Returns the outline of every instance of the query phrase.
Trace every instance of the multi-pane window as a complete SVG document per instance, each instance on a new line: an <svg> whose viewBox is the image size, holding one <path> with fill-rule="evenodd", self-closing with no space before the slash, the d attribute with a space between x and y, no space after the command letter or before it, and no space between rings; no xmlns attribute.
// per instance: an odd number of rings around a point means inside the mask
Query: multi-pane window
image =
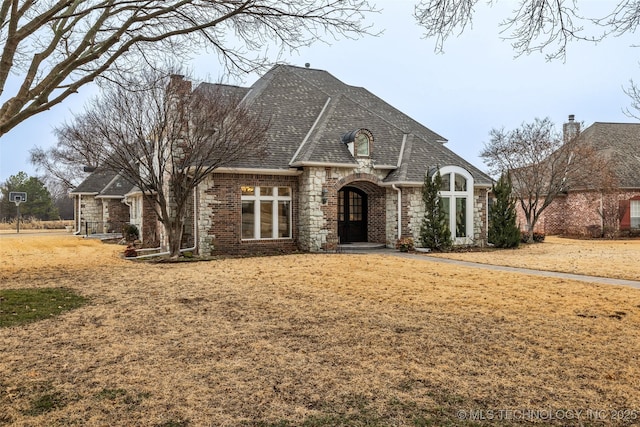
<svg viewBox="0 0 640 427"><path fill-rule="evenodd" d="M632 228L640 228L640 200L631 200L630 203L630 224Z"/></svg>
<svg viewBox="0 0 640 427"><path fill-rule="evenodd" d="M349 191L347 203L348 203L348 221L363 221L364 217L363 208L363 196L353 191ZM344 193L340 191L338 199L338 221L345 221L345 202Z"/></svg>
<svg viewBox="0 0 640 427"><path fill-rule="evenodd" d="M291 189L288 187L265 187L243 186L241 198L242 204L242 239L268 239L291 238L291 211L292 207L291 198Z"/></svg>
<svg viewBox="0 0 640 427"><path fill-rule="evenodd" d="M473 237L473 225L472 220L473 202L473 178L467 171L461 168L453 166L447 166L440 170L442 180L442 184L440 188L440 196L443 203L443 209L447 218L453 239L458 243L464 243L464 240Z"/></svg>

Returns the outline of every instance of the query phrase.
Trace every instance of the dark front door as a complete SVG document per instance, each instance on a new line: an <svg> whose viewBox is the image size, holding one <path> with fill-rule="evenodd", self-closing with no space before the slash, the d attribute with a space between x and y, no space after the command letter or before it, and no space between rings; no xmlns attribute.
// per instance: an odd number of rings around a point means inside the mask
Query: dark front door
<svg viewBox="0 0 640 427"><path fill-rule="evenodd" d="M340 243L359 242L367 242L367 194L353 187L345 187L338 192L338 234L340 239Z"/></svg>

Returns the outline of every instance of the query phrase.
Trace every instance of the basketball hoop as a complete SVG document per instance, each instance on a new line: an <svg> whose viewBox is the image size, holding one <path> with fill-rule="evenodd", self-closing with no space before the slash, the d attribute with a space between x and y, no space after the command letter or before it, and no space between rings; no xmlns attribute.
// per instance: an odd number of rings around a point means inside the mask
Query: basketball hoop
<svg viewBox="0 0 640 427"><path fill-rule="evenodd" d="M9 195L9 200L15 203L17 207L18 206L22 203L27 201L27 193L25 192L10 192Z"/></svg>
<svg viewBox="0 0 640 427"><path fill-rule="evenodd" d="M14 202L17 208L17 233L19 233L20 229L20 207L19 209L20 204L27 201L27 193L25 192L10 192L9 195L9 201Z"/></svg>

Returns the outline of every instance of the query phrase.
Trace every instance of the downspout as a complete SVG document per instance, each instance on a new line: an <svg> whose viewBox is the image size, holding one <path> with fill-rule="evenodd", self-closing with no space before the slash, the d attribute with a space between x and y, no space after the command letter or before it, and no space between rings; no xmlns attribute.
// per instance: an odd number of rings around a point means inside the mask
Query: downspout
<svg viewBox="0 0 640 427"><path fill-rule="evenodd" d="M77 204L77 229L74 233L74 235L79 235L81 232L81 195L78 195L77 198L78 203Z"/></svg>
<svg viewBox="0 0 640 427"><path fill-rule="evenodd" d="M485 191L485 212L484 233L484 246L488 246L489 242L488 240L489 218L489 194L490 190Z"/></svg>
<svg viewBox="0 0 640 427"><path fill-rule="evenodd" d="M392 184L392 189L396 191L398 196L397 207L397 219L398 223L397 227L398 239L402 239L402 193L401 189L394 184ZM399 157L398 158L396 167L399 168L401 167L408 135L406 132L403 136Z"/></svg>
<svg viewBox="0 0 640 427"><path fill-rule="evenodd" d="M397 209L397 217L398 225L397 227L398 231L398 239L402 239L402 192L400 188L396 187L396 185L392 183L392 189L396 191L398 196Z"/></svg>

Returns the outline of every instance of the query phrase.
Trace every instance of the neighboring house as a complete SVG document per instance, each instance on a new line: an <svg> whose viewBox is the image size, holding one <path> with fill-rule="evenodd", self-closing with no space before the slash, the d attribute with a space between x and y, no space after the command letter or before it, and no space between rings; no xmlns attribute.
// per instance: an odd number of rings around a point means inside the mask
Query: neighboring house
<svg viewBox="0 0 640 427"><path fill-rule="evenodd" d="M235 164L217 169L198 187L185 229L185 245L193 244L201 254L228 253L307 251L334 251L341 243L370 242L393 246L399 237L413 237L418 240L424 209L421 191L425 173L433 174L438 167L446 187L442 191L457 244L485 245L487 236L487 195L493 182L488 176L444 146L445 139L364 89L347 85L325 71L277 64L248 89L224 85L224 89L244 95L243 104L270 121L266 153L259 156L250 154ZM203 84L194 90L206 89L208 84ZM137 211L133 210L131 219L137 218Z"/></svg>
<svg viewBox="0 0 640 427"><path fill-rule="evenodd" d="M158 247L160 240L159 226L156 215L149 203L145 203L140 190L130 184L121 176L113 171L97 169L88 176L80 185L70 192L70 196L74 198L74 217L76 234L86 234L121 233L125 224L133 224L138 228L141 242L147 247Z"/></svg>
<svg viewBox="0 0 640 427"><path fill-rule="evenodd" d="M607 235L627 234L633 232L640 233L640 123L608 123L596 122L581 132L578 124L572 115L564 126L565 133L573 134L578 133L578 143L587 145L597 150L598 164L590 171L590 175L603 177L603 182L599 185L575 185L555 199L543 213L535 229L546 234L576 235L596 237Z"/></svg>
<svg viewBox="0 0 640 427"><path fill-rule="evenodd" d="M123 225L129 222L129 207L123 203L125 193L133 187L125 181L114 171L96 169L83 182L70 193L74 201L74 211L75 231L79 234L88 234L120 232Z"/></svg>

